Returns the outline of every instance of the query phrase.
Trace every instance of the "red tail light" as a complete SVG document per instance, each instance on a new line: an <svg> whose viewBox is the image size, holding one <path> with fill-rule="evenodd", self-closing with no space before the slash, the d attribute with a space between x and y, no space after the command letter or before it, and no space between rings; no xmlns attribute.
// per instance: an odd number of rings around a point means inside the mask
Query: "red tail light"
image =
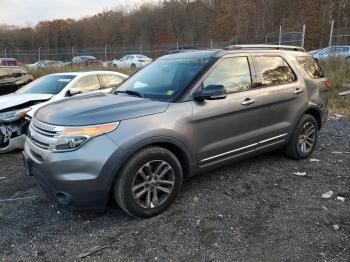
<svg viewBox="0 0 350 262"><path fill-rule="evenodd" d="M325 84L326 88L331 88L331 83L328 81L326 81Z"/></svg>
<svg viewBox="0 0 350 262"><path fill-rule="evenodd" d="M31 80L34 81L35 79L35 77L31 75L30 76Z"/></svg>

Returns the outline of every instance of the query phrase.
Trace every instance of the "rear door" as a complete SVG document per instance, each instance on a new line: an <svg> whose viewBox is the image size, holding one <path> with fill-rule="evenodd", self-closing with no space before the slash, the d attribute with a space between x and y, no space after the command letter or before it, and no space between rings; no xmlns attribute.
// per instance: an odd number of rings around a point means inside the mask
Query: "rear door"
<svg viewBox="0 0 350 262"><path fill-rule="evenodd" d="M297 71L293 70L286 58L280 54L255 54L253 58L256 75L255 76L256 81L255 86L256 91L259 92L259 98L256 104L259 108L259 118L256 133L258 141L258 147L264 147L285 142L299 113L305 108L307 103L305 83L302 77L297 74Z"/></svg>
<svg viewBox="0 0 350 262"><path fill-rule="evenodd" d="M193 125L194 137L199 165L202 167L234 158L248 153L254 151L256 144L256 138L255 131L259 117L259 111L255 103L259 95L256 91L252 89L251 66L251 60L248 54L242 54L226 57L217 62L210 72L206 76L201 86L204 90L208 85L223 85L226 89L227 95L226 99L218 100L193 101L193 119L191 119Z"/></svg>

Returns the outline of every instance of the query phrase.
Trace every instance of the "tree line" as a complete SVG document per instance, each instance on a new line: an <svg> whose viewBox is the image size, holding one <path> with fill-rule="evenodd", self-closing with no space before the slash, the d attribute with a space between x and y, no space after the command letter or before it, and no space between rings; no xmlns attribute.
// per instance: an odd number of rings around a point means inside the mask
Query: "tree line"
<svg viewBox="0 0 350 262"><path fill-rule="evenodd" d="M155 46L160 46L176 42L196 45L203 42L216 41L231 41L251 43L260 42L271 33L277 33L281 24L284 31L295 31L301 29L302 24L306 24L305 48L316 49L327 45L331 20L335 21L335 28L350 28L350 0L196 0L169 0L154 4L144 4L131 11L113 10L107 11L88 17L76 20L70 19L62 19L40 22L33 27L18 27L7 25L0 25L0 48L17 49L34 49L40 47L47 49L69 48L73 46L78 48L99 47L107 45L131 47L142 43Z"/></svg>

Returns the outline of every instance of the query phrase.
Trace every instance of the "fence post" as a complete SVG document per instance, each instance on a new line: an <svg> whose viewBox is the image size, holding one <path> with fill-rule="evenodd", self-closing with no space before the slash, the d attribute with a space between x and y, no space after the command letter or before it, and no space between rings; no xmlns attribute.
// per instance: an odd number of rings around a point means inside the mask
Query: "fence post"
<svg viewBox="0 0 350 262"><path fill-rule="evenodd" d="M268 43L268 38L270 34L270 32L268 32L265 37L265 42L267 46Z"/></svg>
<svg viewBox="0 0 350 262"><path fill-rule="evenodd" d="M7 55L7 48L5 46L4 51L4 56L6 59Z"/></svg>
<svg viewBox="0 0 350 262"><path fill-rule="evenodd" d="M179 50L179 41L177 39L177 42L176 47L177 45L177 50Z"/></svg>
<svg viewBox="0 0 350 262"><path fill-rule="evenodd" d="M213 43L211 34L211 30L209 31L210 43L210 48L213 48Z"/></svg>
<svg viewBox="0 0 350 262"><path fill-rule="evenodd" d="M74 46L73 45L71 50L72 52L72 60L74 57Z"/></svg>
<svg viewBox="0 0 350 262"><path fill-rule="evenodd" d="M330 52L330 48L332 45L333 32L334 28L334 20L332 20L331 23L330 34L329 38L329 42L328 47L329 45L329 50Z"/></svg>
<svg viewBox="0 0 350 262"><path fill-rule="evenodd" d="M281 45L282 41L282 25L280 25L279 30L279 45Z"/></svg>
<svg viewBox="0 0 350 262"><path fill-rule="evenodd" d="M305 39L306 26L307 25L303 24L302 29L302 34L301 43L301 47L303 47L304 49Z"/></svg>
<svg viewBox="0 0 350 262"><path fill-rule="evenodd" d="M107 45L105 45L104 54L105 52L105 61L107 61Z"/></svg>
<svg viewBox="0 0 350 262"><path fill-rule="evenodd" d="M39 47L38 50L38 61L42 60L41 59L41 47Z"/></svg>
<svg viewBox="0 0 350 262"><path fill-rule="evenodd" d="M142 40L140 43L140 54L142 54L143 45L142 44Z"/></svg>

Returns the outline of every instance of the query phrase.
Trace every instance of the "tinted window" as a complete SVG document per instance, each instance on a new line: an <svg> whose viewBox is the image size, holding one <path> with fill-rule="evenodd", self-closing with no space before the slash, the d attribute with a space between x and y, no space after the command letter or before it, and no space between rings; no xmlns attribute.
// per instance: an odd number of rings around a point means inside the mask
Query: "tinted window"
<svg viewBox="0 0 350 262"><path fill-rule="evenodd" d="M277 85L286 84L292 82L296 80L296 76L292 70L282 57L276 56L277 57L269 56L259 56L254 58L257 76L258 86L262 86Z"/></svg>
<svg viewBox="0 0 350 262"><path fill-rule="evenodd" d="M308 57L297 57L297 59L300 64L306 72L310 77L316 79L325 77L322 70L316 61L311 57L307 56Z"/></svg>
<svg viewBox="0 0 350 262"><path fill-rule="evenodd" d="M204 83L204 88L209 85L223 85L225 88L227 93L232 93L239 92L247 90L251 87L251 77L249 65L247 57L235 57L233 58L228 58L220 62L205 80Z"/></svg>
<svg viewBox="0 0 350 262"><path fill-rule="evenodd" d="M166 101L170 101L190 83L210 61L210 59L204 57L202 58L184 58L162 59L155 61L128 79L118 87L117 91L123 91L128 90L140 92L144 97Z"/></svg>
<svg viewBox="0 0 350 262"><path fill-rule="evenodd" d="M75 76L69 75L47 75L36 80L25 86L17 91L16 93L31 94L57 94L63 90L64 88Z"/></svg>
<svg viewBox="0 0 350 262"><path fill-rule="evenodd" d="M336 53L349 52L349 48L347 47L332 47L331 50L332 53Z"/></svg>
<svg viewBox="0 0 350 262"><path fill-rule="evenodd" d="M76 82L73 86L75 88L77 88L81 90L81 93L84 93L99 90L101 87L98 79L96 75L93 75L89 76L83 77Z"/></svg>
<svg viewBox="0 0 350 262"><path fill-rule="evenodd" d="M102 83L104 89L105 88L114 87L121 83L123 80L123 78L117 75L101 75L99 76Z"/></svg>

